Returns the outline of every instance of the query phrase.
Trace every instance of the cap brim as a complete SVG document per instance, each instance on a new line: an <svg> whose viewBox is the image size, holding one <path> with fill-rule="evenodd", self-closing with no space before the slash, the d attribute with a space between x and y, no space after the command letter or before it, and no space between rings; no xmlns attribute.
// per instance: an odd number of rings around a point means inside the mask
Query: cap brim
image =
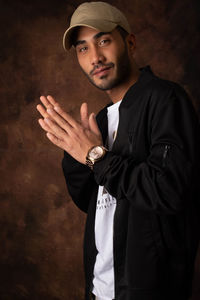
<svg viewBox="0 0 200 300"><path fill-rule="evenodd" d="M117 25L118 24L109 21L103 20L104 21L98 20L86 20L78 24L72 25L65 31L63 38L63 46L66 51L71 49L72 43L72 35L75 28L78 27L82 26L87 27L100 31L105 32L109 32L113 30Z"/></svg>

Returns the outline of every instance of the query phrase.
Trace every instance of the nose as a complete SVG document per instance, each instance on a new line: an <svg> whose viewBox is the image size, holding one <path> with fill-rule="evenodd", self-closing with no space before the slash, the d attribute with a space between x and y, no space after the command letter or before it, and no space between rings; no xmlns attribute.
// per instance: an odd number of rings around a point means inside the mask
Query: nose
<svg viewBox="0 0 200 300"><path fill-rule="evenodd" d="M93 66L99 64L99 63L103 63L105 60L105 58L100 48L95 45L90 49L90 59L91 63Z"/></svg>

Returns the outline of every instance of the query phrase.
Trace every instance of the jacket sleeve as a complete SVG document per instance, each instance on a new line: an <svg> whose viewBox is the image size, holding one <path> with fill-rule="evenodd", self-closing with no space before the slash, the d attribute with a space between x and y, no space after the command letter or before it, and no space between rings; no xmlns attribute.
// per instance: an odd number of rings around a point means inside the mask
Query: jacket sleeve
<svg viewBox="0 0 200 300"><path fill-rule="evenodd" d="M77 161L66 152L64 150L64 157L62 161L62 167L64 175L68 189L68 191L74 202L82 211L87 212L89 203L91 198L91 195L94 190L95 186L97 187L97 185L94 179L94 176L92 171L86 166L82 164Z"/></svg>
<svg viewBox="0 0 200 300"><path fill-rule="evenodd" d="M76 205L83 211L87 213L90 200L94 196L93 192L97 194L98 186L94 178L94 173L86 166L78 162L65 151L64 152L64 156L62 162L62 167L69 194ZM105 141L107 134L107 123L105 122L107 113L107 109L106 107L100 111L97 116L97 122L102 134L103 139L105 143Z"/></svg>
<svg viewBox="0 0 200 300"><path fill-rule="evenodd" d="M167 96L161 101L156 97L152 97L149 110L150 111L148 125L151 129L150 137L149 154L143 161L137 161L131 156L121 156L112 152L108 152L104 158L95 164L94 169L95 180L99 185L104 185L108 192L120 201L126 198L136 208L141 210L155 211L156 213L173 214L179 212L184 209L191 194L192 187L195 183L197 173L196 170L199 163L198 155L199 147L199 123L190 102L181 90L176 92L172 88Z"/></svg>

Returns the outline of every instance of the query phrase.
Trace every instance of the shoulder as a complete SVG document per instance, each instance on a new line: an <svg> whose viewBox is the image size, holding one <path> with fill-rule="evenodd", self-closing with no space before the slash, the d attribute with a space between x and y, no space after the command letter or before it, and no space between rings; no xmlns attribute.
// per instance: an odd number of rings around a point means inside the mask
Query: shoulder
<svg viewBox="0 0 200 300"><path fill-rule="evenodd" d="M153 74L153 73L149 67L141 70L140 76L137 82L132 86L130 88L123 99L122 106L121 108L126 109L126 111L130 111L130 115L134 112L149 113L147 114L152 115L156 112L162 112L163 115L167 110L176 111L177 116L181 115L186 115L194 118L198 117L191 101L183 87L182 87L177 83L167 80L161 78Z"/></svg>
<svg viewBox="0 0 200 300"><path fill-rule="evenodd" d="M147 81L146 88L143 90L147 92L154 96L168 96L175 95L184 97L188 97L184 89L177 83L169 80L163 79L153 74L148 82Z"/></svg>
<svg viewBox="0 0 200 300"><path fill-rule="evenodd" d="M143 68L140 68L140 75L138 81L132 86L130 88L127 92L125 96L125 97L132 96L134 94L147 95L156 94L160 95L173 93L174 92L186 96L186 93L182 87L177 83L167 80L161 78L155 75L152 71L150 67L151 66L147 66Z"/></svg>
<svg viewBox="0 0 200 300"><path fill-rule="evenodd" d="M137 96L141 99L142 98L148 102L155 103L164 101L168 101L171 99L173 102L176 98L176 102L180 100L186 103L191 102L186 92L183 87L182 87L177 83L173 82L169 80L163 79L157 76L151 71L150 67L146 67L142 69L140 77L137 83L130 88L126 95L127 98L131 98L135 96Z"/></svg>
<svg viewBox="0 0 200 300"><path fill-rule="evenodd" d="M182 87L177 83L167 80L159 78L160 77L155 76L149 84L148 88L150 92L160 96L162 95L169 96L173 95L179 97L183 97L188 98L188 96L186 92L183 87Z"/></svg>

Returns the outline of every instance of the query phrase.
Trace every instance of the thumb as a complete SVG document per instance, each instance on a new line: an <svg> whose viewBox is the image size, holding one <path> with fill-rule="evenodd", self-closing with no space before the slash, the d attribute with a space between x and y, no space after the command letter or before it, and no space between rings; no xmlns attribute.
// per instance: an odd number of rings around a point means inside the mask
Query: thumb
<svg viewBox="0 0 200 300"><path fill-rule="evenodd" d="M91 131L96 134L96 135L101 136L101 133L99 129L98 125L96 121L96 117L94 113L91 113L89 117L89 126Z"/></svg>
<svg viewBox="0 0 200 300"><path fill-rule="evenodd" d="M88 117L88 108L87 103L82 103L80 110L80 114L81 120L82 125L86 128L89 128Z"/></svg>

